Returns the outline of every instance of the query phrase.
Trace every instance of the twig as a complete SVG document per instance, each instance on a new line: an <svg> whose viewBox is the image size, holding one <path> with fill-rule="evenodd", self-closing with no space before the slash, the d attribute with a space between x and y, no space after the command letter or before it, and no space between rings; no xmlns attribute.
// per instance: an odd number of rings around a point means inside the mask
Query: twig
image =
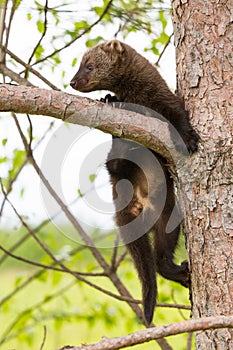
<svg viewBox="0 0 233 350"><path fill-rule="evenodd" d="M7 28L6 29L6 34L5 45L7 48L9 39L10 31L11 27L13 18L15 13L16 7L16 1L18 0L13 0L12 2L11 13L10 11L10 16Z"/></svg>
<svg viewBox="0 0 233 350"><path fill-rule="evenodd" d="M89 248L95 257L102 268L107 272L109 271L109 266L108 264L99 251L95 246L94 243L86 233L77 221L73 215L59 197L41 171L34 158L33 154L21 129L18 121L14 113L13 115L16 125L22 139L24 146L29 158L31 163L44 184L50 193L60 206L63 211L67 217L71 222L80 234L83 240L89 247ZM62 264L54 257L51 258L59 264ZM46 249L41 242L37 242L41 245L42 249ZM51 252L47 252L47 253L51 255ZM64 265L60 267L66 268ZM35 239L38 240L38 239L35 235Z"/></svg>
<svg viewBox="0 0 233 350"><path fill-rule="evenodd" d="M186 350L191 350L192 348L192 341L193 333L189 333L187 339L187 345Z"/></svg>
<svg viewBox="0 0 233 350"><path fill-rule="evenodd" d="M115 264L115 265L116 270L124 259L128 252L127 249L125 249L118 258Z"/></svg>
<svg viewBox="0 0 233 350"><path fill-rule="evenodd" d="M110 8L113 1L114 0L110 0L103 11L99 18L91 25L82 32L82 33L60 48L54 51L45 57L39 60L32 64L32 66L33 66L44 61L53 56L57 54L63 50L67 48L77 40L87 33L88 32L101 21Z"/></svg>
<svg viewBox="0 0 233 350"><path fill-rule="evenodd" d="M112 254L111 258L111 262L110 267L111 265L111 270L114 271L116 270L116 260L118 248L119 240L119 236L117 233L116 236L115 241Z"/></svg>
<svg viewBox="0 0 233 350"><path fill-rule="evenodd" d="M59 272L68 273L70 274L79 280L85 283L99 291L118 300L138 304L142 303L140 302L142 301L131 298L117 295L117 294L110 292L110 291L98 286L98 285L91 282L80 276L94 276L94 277L98 276L103 276L107 277L103 274L84 273L80 273L66 268L65 270L49 265L49 266L29 260L25 258L18 256L9 252L3 247L0 244L0 249L10 256L15 259L31 265L33 265L47 269L54 270Z"/></svg>
<svg viewBox="0 0 233 350"><path fill-rule="evenodd" d="M26 63L16 55L12 52L5 46L3 46L2 49L8 54L17 62L24 67L29 71L32 73L45 83L54 90L55 90L59 91L60 89L58 88L47 79L43 76L30 65ZM24 83L23 85L25 85Z"/></svg>
<svg viewBox="0 0 233 350"><path fill-rule="evenodd" d="M168 41L167 42L164 46L162 51L159 56L157 61L156 61L155 65L158 66L161 59L167 48L171 41L171 39L174 34L174 31L169 37Z"/></svg>
<svg viewBox="0 0 233 350"><path fill-rule="evenodd" d="M5 63L5 54L2 49L4 36L5 26L6 13L7 11L8 0L4 1L6 2L0 2L0 63Z"/></svg>
<svg viewBox="0 0 233 350"><path fill-rule="evenodd" d="M13 291L3 298L0 302L0 307L8 300L18 292L28 285L30 283L35 279L42 275L42 274L46 272L46 269L43 268L31 276L25 281L18 285L17 286ZM24 242L27 238L31 237L30 233L28 233L12 247L8 249L4 256L4 257L11 256L7 253L12 253L12 251L20 246L23 242L20 242L23 240ZM79 246L81 247L74 248L70 253L71 257L72 256L81 251L88 248L85 246ZM41 228L49 221L47 220L43 221L38 227L34 229L34 232L38 231ZM100 235L99 239L100 239L106 236L104 235L101 237ZM0 260L4 260L2 259L4 258L0 259Z"/></svg>
<svg viewBox="0 0 233 350"><path fill-rule="evenodd" d="M0 63L0 73L1 73L5 76L7 76L13 81L21 85L29 86L33 87L34 85L24 78L23 78L17 73L16 73L10 69L6 67L6 65L2 63Z"/></svg>
<svg viewBox="0 0 233 350"><path fill-rule="evenodd" d="M141 304L141 300L137 300L130 297L120 296L105 289L81 277L81 276L96 277L107 277L104 273L86 273L75 271L69 269L63 270L65 269L58 268L52 265L46 265L41 263L35 262L30 260L14 254L10 252L2 246L0 244L0 249L6 254L15 259L28 264L43 268L44 270L38 272L33 278L37 277L46 270L52 270L56 271L70 274L79 280L100 291L118 300L124 301L137 304ZM157 302L156 307L176 308L179 309L190 310L190 306L178 304L158 303ZM3 298L1 302L0 301L0 306L7 300L12 296L12 292L7 298ZM29 282L31 279L29 277Z"/></svg>
<svg viewBox="0 0 233 350"><path fill-rule="evenodd" d="M178 309L179 315L180 313L181 318L183 318L183 320L187 320L187 316L186 318L185 316L181 309ZM175 305L176 303L174 292L174 288L172 291L172 299L174 303Z"/></svg>
<svg viewBox="0 0 233 350"><path fill-rule="evenodd" d="M87 273L78 271L74 271L67 268L65 269L57 267L52 265L48 265L30 260L26 258L22 257L12 253L6 249L1 245L0 246L0 250L1 250L6 254L14 259L28 264L34 266L42 268L48 270L52 270L54 271L68 273L79 279L79 276L98 277L100 277L107 276L103 273Z"/></svg>
<svg viewBox="0 0 233 350"><path fill-rule="evenodd" d="M32 59L37 49L41 43L46 34L47 30L47 26L48 22L47 18L48 10L48 0L45 0L44 11L43 10L44 16L44 26L42 34L38 42L35 46L31 54L31 55L28 60L28 65L30 65ZM25 78L26 78L28 70L26 70L25 73Z"/></svg>
<svg viewBox="0 0 233 350"><path fill-rule="evenodd" d="M217 316L215 317L207 317L180 322L157 327L151 328L133 333L126 336L115 338L108 339L104 337L101 341L93 344L79 347L64 347L60 350L107 350L117 350L123 348L140 344L164 337L175 335L188 332L192 332L211 329L226 328L233 328L233 316Z"/></svg>
<svg viewBox="0 0 233 350"><path fill-rule="evenodd" d="M15 318L7 328L4 332L0 341L0 345L1 345L6 342L9 338L8 334L10 333L15 326L22 318L23 317L34 310L35 310L48 303L53 299L58 297L65 293L66 291L75 285L76 282L71 282L57 291L53 293L48 297L46 297L39 301L33 305L25 309L16 316Z"/></svg>
<svg viewBox="0 0 233 350"><path fill-rule="evenodd" d="M43 350L45 344L47 333L47 328L44 324L43 329L43 338L40 348L40 350Z"/></svg>
<svg viewBox="0 0 233 350"><path fill-rule="evenodd" d="M0 218L2 215L3 211L6 199L6 198L12 190L13 185L16 180L26 164L27 164L28 160L26 159L22 164L14 175L14 177L10 179L9 184L8 182L8 187L1 205L0 210ZM36 144L33 150L36 150L37 148L42 142L46 136L53 126L55 122L51 122L49 126L46 130L42 136ZM0 264L6 259L3 257L1 258L0 259ZM43 223L38 226L38 231L42 226L43 228L44 223ZM17 247L18 242L11 248L14 249L16 248L12 248L15 246ZM20 238L19 242L22 240L22 244L23 242L23 238L21 239ZM48 221L50 220L45 220L45 225ZM35 230L37 230L36 228Z"/></svg>

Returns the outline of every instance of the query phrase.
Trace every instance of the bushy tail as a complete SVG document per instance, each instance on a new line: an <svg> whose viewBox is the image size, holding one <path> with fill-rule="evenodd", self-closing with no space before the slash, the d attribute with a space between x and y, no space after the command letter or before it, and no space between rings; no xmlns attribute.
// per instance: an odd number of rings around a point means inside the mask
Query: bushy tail
<svg viewBox="0 0 233 350"><path fill-rule="evenodd" d="M132 257L140 279L142 286L142 295L144 312L144 316L147 323L150 324L152 320L155 306L156 302L157 293L156 274L154 259L151 246L149 240L148 236L146 234L138 239L126 245Z"/></svg>

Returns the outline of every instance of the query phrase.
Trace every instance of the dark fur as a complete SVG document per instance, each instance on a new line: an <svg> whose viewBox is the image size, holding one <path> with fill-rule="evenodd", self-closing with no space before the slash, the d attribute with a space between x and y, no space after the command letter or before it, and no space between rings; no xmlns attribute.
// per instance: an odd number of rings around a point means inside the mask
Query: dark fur
<svg viewBox="0 0 233 350"><path fill-rule="evenodd" d="M152 319L157 296L156 271L168 279L178 282L187 287L189 279L187 263L183 262L180 266L173 263L174 252L177 244L180 230L180 223L179 212L175 200L173 181L166 166L166 161L156 153L152 152L155 162L153 166L149 152L144 150L139 144L126 140L113 138L113 144L106 163L113 188L113 194L116 210L116 221L122 237L132 257L142 284L143 303L145 318L149 325ZM181 136L188 150L192 152L197 149L198 136L190 124L188 117L188 113L184 108L179 97L171 92L155 67L129 46L116 40L95 46L84 55L79 70L70 83L72 87L82 92L88 92L96 90L108 90L115 93L115 97L107 98L113 101L133 103L148 107L162 114L177 130ZM133 194L126 182L118 186L118 181L126 178L133 185ZM168 233L169 221L171 214L176 223L172 231ZM140 160L140 166L135 164L131 159ZM153 232L153 241L152 243L148 232ZM127 197L133 198L127 203ZM131 160L126 160L128 155Z"/></svg>

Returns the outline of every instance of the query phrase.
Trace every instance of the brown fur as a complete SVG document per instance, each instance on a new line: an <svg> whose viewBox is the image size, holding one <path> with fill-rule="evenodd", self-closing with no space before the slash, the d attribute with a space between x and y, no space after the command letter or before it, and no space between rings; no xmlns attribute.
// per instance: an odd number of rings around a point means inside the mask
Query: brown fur
<svg viewBox="0 0 233 350"><path fill-rule="evenodd" d="M136 143L121 139L114 138L112 148L108 156L106 165L108 170L113 188L113 195L116 211L116 221L122 237L132 257L142 284L143 303L145 318L148 324L151 322L157 294L156 272L167 278L187 286L189 278L187 266L185 262L178 266L173 263L173 255L179 237L180 225L179 211L176 205L173 182L166 165L166 161L160 156L152 152L154 163L151 159L151 155L143 147ZM131 47L116 40L96 45L83 56L79 70L70 83L72 87L82 92L88 92L96 90L108 90L115 93L115 97L110 99L116 101L132 103L144 106L154 110L161 114L177 129L189 151L196 151L198 137L189 122L188 113L184 108L179 97L171 92L155 67ZM171 216L174 224L172 230L168 230ZM152 230L155 242L151 242L149 234ZM127 182L121 182L125 178L132 184L131 189ZM140 160L139 165L136 160Z"/></svg>

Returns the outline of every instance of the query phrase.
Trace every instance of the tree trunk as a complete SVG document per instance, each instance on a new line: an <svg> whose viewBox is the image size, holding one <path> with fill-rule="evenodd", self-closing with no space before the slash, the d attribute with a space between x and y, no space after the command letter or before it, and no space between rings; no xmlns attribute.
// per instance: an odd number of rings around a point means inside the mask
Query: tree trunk
<svg viewBox="0 0 233 350"><path fill-rule="evenodd" d="M233 0L173 0L173 17L177 55L178 91L184 98L187 108L190 112L191 122L201 137L199 152L190 159L191 177L181 173L182 201L186 210L185 217L185 231L191 271L191 287L192 317L197 318L206 316L229 315L233 313L233 177L232 173L233 165L232 155L233 151L233 55L232 51L233 39L232 11L233 7ZM233 349L233 330L227 329L214 330L196 333L196 349Z"/></svg>

